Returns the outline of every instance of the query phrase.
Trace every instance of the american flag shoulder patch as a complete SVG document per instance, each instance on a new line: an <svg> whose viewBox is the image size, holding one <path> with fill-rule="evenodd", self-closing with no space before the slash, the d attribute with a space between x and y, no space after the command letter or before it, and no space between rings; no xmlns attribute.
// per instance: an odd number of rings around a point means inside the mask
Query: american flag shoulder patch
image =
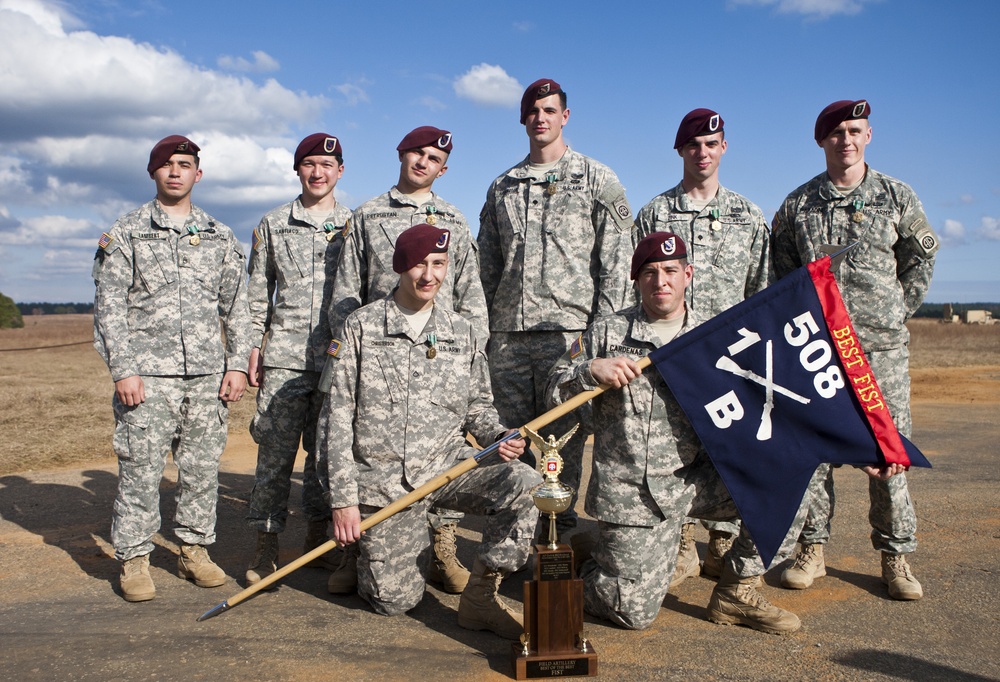
<svg viewBox="0 0 1000 682"><path fill-rule="evenodd" d="M582 333L572 344L570 348L570 358L574 359L583 351L582 344Z"/></svg>
<svg viewBox="0 0 1000 682"><path fill-rule="evenodd" d="M114 238L104 231L101 236L98 243L99 248L106 249L110 245Z"/></svg>
<svg viewBox="0 0 1000 682"><path fill-rule="evenodd" d="M341 341L335 339L331 341L331 342L326 352L329 356L337 357L342 345Z"/></svg>

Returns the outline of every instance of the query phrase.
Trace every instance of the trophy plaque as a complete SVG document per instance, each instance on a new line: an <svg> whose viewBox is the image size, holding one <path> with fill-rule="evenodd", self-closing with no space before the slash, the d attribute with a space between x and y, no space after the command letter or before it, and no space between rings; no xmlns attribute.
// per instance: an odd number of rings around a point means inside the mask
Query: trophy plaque
<svg viewBox="0 0 1000 682"><path fill-rule="evenodd" d="M534 579L524 582L524 632L519 643L511 645L516 680L554 677L597 676L598 657L583 630L583 581L576 577L572 550L568 545L559 543L556 528L556 514L568 509L573 497L572 489L560 482L558 476L562 469L562 459L558 452L576 430L578 425L557 441L553 435L544 441L537 433L527 430L528 436L541 450L539 468L545 480L531 491L536 508L549 517L548 543L537 543Z"/></svg>

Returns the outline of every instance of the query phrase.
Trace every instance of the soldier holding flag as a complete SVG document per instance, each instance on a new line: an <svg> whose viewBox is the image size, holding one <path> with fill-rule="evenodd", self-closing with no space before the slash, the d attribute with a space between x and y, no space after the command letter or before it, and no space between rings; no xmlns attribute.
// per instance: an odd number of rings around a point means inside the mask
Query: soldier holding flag
<svg viewBox="0 0 1000 682"><path fill-rule="evenodd" d="M640 304L596 320L569 351L548 385L549 402L558 403L603 383L622 390L605 392L592 402L595 434L593 469L586 500L586 511L598 520L599 534L596 543L579 533L570 540L583 559L579 575L584 581L585 610L627 628L646 629L655 619L675 569L684 516L724 521L737 517L736 506L680 406L654 367L640 372L635 361L703 321L695 309L685 303L685 293L694 275L683 238L668 232L654 232L640 241L632 258L631 275L640 293ZM740 624L773 634L792 633L801 626L797 615L770 604L758 590L765 567L744 527L723 560L723 570L708 607L708 619L723 624Z"/></svg>
<svg viewBox="0 0 1000 682"><path fill-rule="evenodd" d="M905 183L871 169L865 161L865 151L873 136L868 119L872 109L866 100L841 100L826 106L816 120L814 138L825 155L827 170L792 192L777 211L772 224L772 260L776 277L784 277L801 266L852 243L857 243L835 274L845 304L899 432L908 438L911 428L909 403L908 332L904 324L920 305L929 286L939 243L913 190ZM921 599L923 590L904 557L916 549L916 517L904 474L869 481L871 537L874 548L882 554L882 578L892 598L902 600ZM822 546L827 542L834 505L833 474L827 465L813 481L807 501L810 509L794 564L782 574L783 587L803 590L826 573Z"/></svg>

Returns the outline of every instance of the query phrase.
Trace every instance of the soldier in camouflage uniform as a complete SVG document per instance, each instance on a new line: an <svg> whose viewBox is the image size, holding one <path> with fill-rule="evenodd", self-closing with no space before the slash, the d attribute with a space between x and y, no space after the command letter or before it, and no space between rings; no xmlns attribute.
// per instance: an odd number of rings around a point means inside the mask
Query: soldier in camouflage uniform
<svg viewBox="0 0 1000 682"><path fill-rule="evenodd" d="M632 300L626 276L633 245L633 220L624 189L615 174L605 165L568 149L561 132L570 115L561 85L550 79L539 79L527 88L521 100L521 121L529 138L529 155L492 182L480 215L479 244L482 282L488 305L491 338L488 355L497 408L506 424L524 424L544 411L546 382L557 361L597 314L611 313ZM576 492L580 483L586 429L581 429L561 451L566 463L561 479ZM557 520L561 531L577 525L573 505ZM572 429L573 417L565 417L551 425L555 433Z"/></svg>
<svg viewBox="0 0 1000 682"><path fill-rule="evenodd" d="M682 236L689 246L688 258L696 274L687 291L687 302L709 319L766 287L769 282L769 229L762 212L754 203L720 185L718 176L721 159L727 148L723 118L714 110L699 108L688 113L681 121L675 139L674 148L683 161L683 177L679 184L654 198L636 214L636 233L639 239L655 231L673 232ZM721 576L722 558L738 533L738 521L703 521L710 533L708 552L701 572L712 577ZM680 548L672 586L699 572L699 561L693 533L695 524L689 518L682 530Z"/></svg>
<svg viewBox="0 0 1000 682"><path fill-rule="evenodd" d="M594 450L592 473L586 499L586 511L598 520L599 535L595 547L587 536L578 534L571 539L582 563L579 576L584 580L584 609L626 628L644 629L655 620L675 569L681 530L686 516L722 520L735 518L736 507L681 408L654 367L640 372L635 361L703 320L684 300L694 269L687 261L683 238L668 232L655 232L640 241L632 260L631 276L640 292L640 304L596 320L567 354L548 386L549 403L556 404L603 383L619 389L605 392L593 400ZM745 527L724 557L722 574L708 604L708 619L723 624L743 624L775 635L796 631L801 624L794 614L769 604L758 590L765 568ZM790 550L805 512L801 512L786 547Z"/></svg>
<svg viewBox="0 0 1000 682"><path fill-rule="evenodd" d="M385 298L356 310L346 320L341 338L334 341L321 385L330 392L323 406L319 432L320 464L328 472L326 493L332 510L334 538L343 543L359 542L358 591L381 615L396 615L416 607L425 591L419 556L429 550L426 513L430 504L488 516L468 587L462 593L458 616L460 626L476 630L487 629L510 639L522 634L521 618L496 595L503 576L525 564L538 514L529 492L542 478L530 467L514 460L524 452L524 441L517 438L501 445L500 459L474 469L360 536L359 521L474 454L465 436L470 433L481 443L491 443L506 433L493 406L486 360L475 330L466 318L434 300L437 292L447 280L450 231L424 224L405 230L396 241L392 263L399 286Z"/></svg>
<svg viewBox="0 0 1000 682"><path fill-rule="evenodd" d="M910 436L908 333L904 323L918 309L929 286L939 242L926 218L920 202L909 185L869 168L863 157L872 132L868 119L871 109L866 100L833 102L820 113L815 126L815 140L825 153L827 170L792 192L777 211L772 224L772 261L777 278L850 243L858 242L835 273L848 312L900 433ZM923 593L904 556L916 550L916 518L904 474L869 481L872 546L882 554L882 578L892 599L918 600ZM821 467L822 478L814 478L806 499L812 500L795 563L782 574L782 585L795 589L805 589L826 572L823 554L834 506L832 470Z"/></svg>
<svg viewBox="0 0 1000 682"><path fill-rule="evenodd" d="M450 265L447 279L438 295L437 303L467 317L484 349L489 335L488 318L480 278L476 246L465 218L459 210L432 191L433 183L447 172L447 162L454 145L451 132L431 126L421 126L409 132L396 147L401 166L398 181L389 191L364 203L355 210L335 278L330 319L331 330L337 337L347 315L363 305L381 300L397 285L398 277L391 267L396 239L403 231L417 224L426 223L448 229L452 236ZM461 593L469 578L469 572L457 558L455 532L462 515L451 510L432 508L427 519L434 531L434 553L429 578L450 593ZM355 567L356 551L345 553L344 561L328 582L329 592L336 594L353 594L357 583Z"/></svg>
<svg viewBox="0 0 1000 682"><path fill-rule="evenodd" d="M337 202L333 192L344 170L342 145L337 138L326 133L313 133L302 140L295 151L293 165L302 186L300 197L265 214L253 234L253 247L249 261L249 306L254 329L254 347L250 355L249 384L261 387L257 395L257 411L249 430L259 446L254 486L247 516L248 525L257 532L257 548L246 574L247 583L254 584L277 569L278 536L285 528L292 470L300 441L306 453L303 471L303 505L308 525L304 551L309 551L327 541L328 510L323 498L315 466L316 423L323 396L317 387L332 337L328 317L334 271L345 235L350 227L351 211ZM326 556L316 563L332 569Z"/></svg>
<svg viewBox="0 0 1000 682"><path fill-rule="evenodd" d="M183 136L164 137L151 151L147 170L156 184L157 198L119 219L100 239L93 270L96 287L94 315L95 347L108 364L115 386L113 405L116 426L113 444L119 463L119 488L114 505L111 535L116 557L123 562L120 583L124 599L143 602L156 596L148 568L153 536L159 530L159 487L167 452L171 451L178 468L178 489L174 531L181 543L177 573L203 587L221 586L226 575L209 557L205 546L214 543L219 461L227 440L228 402L240 400L248 380L244 371L250 350L250 330L242 246L230 229L190 203L191 190L201 177L197 145Z"/></svg>

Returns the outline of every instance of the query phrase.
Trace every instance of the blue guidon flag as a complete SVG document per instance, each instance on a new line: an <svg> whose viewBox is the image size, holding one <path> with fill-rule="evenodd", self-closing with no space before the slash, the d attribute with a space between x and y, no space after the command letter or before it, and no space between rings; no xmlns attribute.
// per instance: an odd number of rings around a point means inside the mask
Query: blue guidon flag
<svg viewBox="0 0 1000 682"><path fill-rule="evenodd" d="M897 431L850 320L831 270L829 256L799 269L759 293L652 352L650 356L692 424L731 495L766 566L770 565L793 521L815 469L822 463L883 466L887 463L931 467L924 455Z"/></svg>

